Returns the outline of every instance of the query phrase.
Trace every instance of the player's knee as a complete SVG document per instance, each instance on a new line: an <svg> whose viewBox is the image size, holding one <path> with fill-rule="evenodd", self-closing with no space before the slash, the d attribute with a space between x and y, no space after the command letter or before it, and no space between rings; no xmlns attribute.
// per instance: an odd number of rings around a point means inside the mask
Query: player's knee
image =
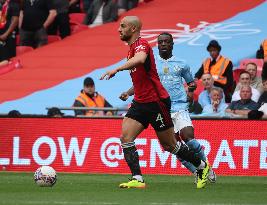
<svg viewBox="0 0 267 205"><path fill-rule="evenodd" d="M183 130L185 131L181 132L181 136L184 142L190 141L190 140L194 139L194 131L191 129L187 129L189 130Z"/></svg>

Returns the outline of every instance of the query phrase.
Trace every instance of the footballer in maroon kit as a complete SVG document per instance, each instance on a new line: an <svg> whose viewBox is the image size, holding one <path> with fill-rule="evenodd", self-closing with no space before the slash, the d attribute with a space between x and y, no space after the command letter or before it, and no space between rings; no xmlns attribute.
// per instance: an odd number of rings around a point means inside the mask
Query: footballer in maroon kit
<svg viewBox="0 0 267 205"><path fill-rule="evenodd" d="M119 188L145 188L145 183L142 176L139 161L139 156L134 141L139 134L151 124L154 129L161 144L165 151L168 151L185 160L190 162L198 168L199 179L197 183L197 188L202 188L206 185L208 172L209 172L209 165L193 153L187 146L176 140L170 113L171 103L169 95L160 82L160 80L156 70L153 52L147 41L139 37L142 25L140 19L135 16L127 16L122 19L118 30L120 35L121 40L127 42L130 47L127 58L127 62L116 69L107 72L101 76L101 80L105 79L109 80L110 78L114 77L117 72L125 70L130 70L130 74L133 82L133 87L126 92L122 93L120 97L123 100L127 100L130 95L134 95L134 99L131 106L123 120L122 127L121 145L123 150L125 159L132 173L132 179L128 182L119 184Z"/></svg>

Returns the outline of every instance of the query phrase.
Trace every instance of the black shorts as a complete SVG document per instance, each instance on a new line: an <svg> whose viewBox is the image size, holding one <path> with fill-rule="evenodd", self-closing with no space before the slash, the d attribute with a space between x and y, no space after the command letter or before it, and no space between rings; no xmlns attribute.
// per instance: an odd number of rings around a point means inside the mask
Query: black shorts
<svg viewBox="0 0 267 205"><path fill-rule="evenodd" d="M139 122L140 122L146 129L150 123L151 124L155 131L162 131L166 130L171 127L173 127L172 119L170 114L171 104L170 98L168 98L157 102L143 103L139 103L135 101L133 101L126 115L126 117L133 119Z"/></svg>

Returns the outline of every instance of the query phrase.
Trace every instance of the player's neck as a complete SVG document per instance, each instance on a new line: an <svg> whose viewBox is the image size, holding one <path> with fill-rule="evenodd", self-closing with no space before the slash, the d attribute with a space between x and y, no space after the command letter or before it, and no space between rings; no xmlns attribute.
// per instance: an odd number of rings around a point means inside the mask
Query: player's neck
<svg viewBox="0 0 267 205"><path fill-rule="evenodd" d="M140 38L140 34L139 33L137 34L132 36L132 38L127 42L129 46L133 44L136 40L137 41L138 38Z"/></svg>
<svg viewBox="0 0 267 205"><path fill-rule="evenodd" d="M172 53L161 53L160 56L162 59L167 60L169 59L173 56Z"/></svg>

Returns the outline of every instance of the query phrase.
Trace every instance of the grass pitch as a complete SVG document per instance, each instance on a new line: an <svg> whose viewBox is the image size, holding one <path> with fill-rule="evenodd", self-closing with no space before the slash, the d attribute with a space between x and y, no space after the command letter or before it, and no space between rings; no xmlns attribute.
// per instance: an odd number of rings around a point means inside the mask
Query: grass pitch
<svg viewBox="0 0 267 205"><path fill-rule="evenodd" d="M206 188L197 190L193 183L194 177L155 175L146 175L145 178L147 185L147 189L119 189L118 184L127 180L127 176L123 175L108 175L66 174L58 173L58 180L54 187L38 187L33 180L33 173L18 173L0 172L0 204L3 205L96 205L185 205L189 204L230 205L267 204L267 177L218 177L217 184L207 184Z"/></svg>

